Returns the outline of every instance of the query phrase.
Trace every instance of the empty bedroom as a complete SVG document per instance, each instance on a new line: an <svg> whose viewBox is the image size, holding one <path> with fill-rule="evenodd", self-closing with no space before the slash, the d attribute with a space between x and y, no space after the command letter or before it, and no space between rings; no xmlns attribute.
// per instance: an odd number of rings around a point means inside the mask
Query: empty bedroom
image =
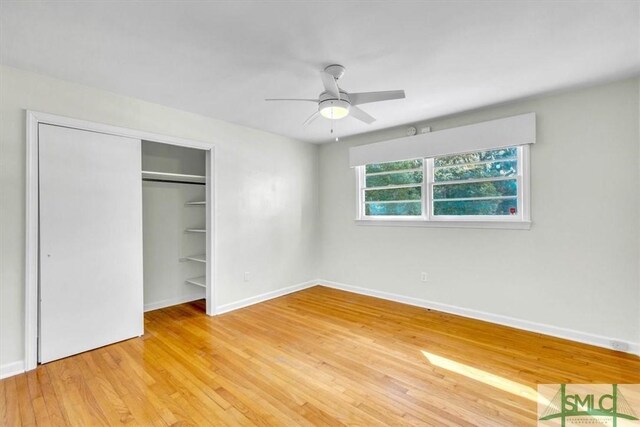
<svg viewBox="0 0 640 427"><path fill-rule="evenodd" d="M640 1L317 1L46 1L0 0L0 426L568 426L640 426Z"/></svg>

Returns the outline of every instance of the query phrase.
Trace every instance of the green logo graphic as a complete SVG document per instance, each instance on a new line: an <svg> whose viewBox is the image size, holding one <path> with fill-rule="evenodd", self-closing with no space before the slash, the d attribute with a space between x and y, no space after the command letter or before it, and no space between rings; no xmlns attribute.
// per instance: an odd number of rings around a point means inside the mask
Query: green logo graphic
<svg viewBox="0 0 640 427"><path fill-rule="evenodd" d="M568 417L605 417L611 419L613 427L616 427L619 419L623 419L633 421L639 420L629 403L628 403L617 384L611 384L611 393L604 393L600 394L594 393L567 393L566 384L561 384L559 389L544 411L539 419L541 421L556 419L560 419L562 427L564 427Z"/></svg>

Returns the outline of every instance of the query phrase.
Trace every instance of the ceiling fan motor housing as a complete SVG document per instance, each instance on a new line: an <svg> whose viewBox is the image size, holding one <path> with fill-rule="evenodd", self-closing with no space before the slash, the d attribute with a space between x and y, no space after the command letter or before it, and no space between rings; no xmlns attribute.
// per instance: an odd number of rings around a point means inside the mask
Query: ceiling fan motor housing
<svg viewBox="0 0 640 427"><path fill-rule="evenodd" d="M328 100L337 100L337 98L329 92L326 91L321 93L318 97L319 102L321 103ZM345 101L350 104L350 98L347 92L340 90L340 99Z"/></svg>

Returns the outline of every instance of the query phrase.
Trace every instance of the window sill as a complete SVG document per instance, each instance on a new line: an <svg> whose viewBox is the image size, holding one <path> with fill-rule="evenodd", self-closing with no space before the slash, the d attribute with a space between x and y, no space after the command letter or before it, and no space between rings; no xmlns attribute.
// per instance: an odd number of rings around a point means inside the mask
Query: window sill
<svg viewBox="0 0 640 427"><path fill-rule="evenodd" d="M531 221L427 221L420 219L404 219L400 220L372 219L354 219L355 225L366 226L389 226L393 227L397 226L416 227L449 228L462 228L485 229L506 229L529 230L531 226Z"/></svg>

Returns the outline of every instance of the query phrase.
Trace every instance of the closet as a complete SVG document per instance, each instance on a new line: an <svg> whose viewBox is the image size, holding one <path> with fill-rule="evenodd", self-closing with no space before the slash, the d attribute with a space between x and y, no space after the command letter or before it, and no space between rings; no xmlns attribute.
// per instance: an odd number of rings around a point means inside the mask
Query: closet
<svg viewBox="0 0 640 427"><path fill-rule="evenodd" d="M206 226L205 209L206 205L205 152L201 150L143 141L142 146L142 181L144 284L144 306L146 311L186 302L205 298L206 278Z"/></svg>
<svg viewBox="0 0 640 427"><path fill-rule="evenodd" d="M211 227L212 217L211 165L213 157L212 145L159 136L161 142L141 137L150 134L47 115L47 120L64 122L63 126L41 122L34 125L36 139L27 140L37 173L34 188L32 180L28 185L36 196L37 220L28 224L34 232L27 243L36 249L36 263L29 261L28 265L37 265L36 273L27 278L27 299L28 309L27 320L29 369L37 362L44 363L141 335L144 331L144 312L199 299L207 299L207 312L211 314L211 259L213 244ZM30 325L36 325L35 333L30 333Z"/></svg>

